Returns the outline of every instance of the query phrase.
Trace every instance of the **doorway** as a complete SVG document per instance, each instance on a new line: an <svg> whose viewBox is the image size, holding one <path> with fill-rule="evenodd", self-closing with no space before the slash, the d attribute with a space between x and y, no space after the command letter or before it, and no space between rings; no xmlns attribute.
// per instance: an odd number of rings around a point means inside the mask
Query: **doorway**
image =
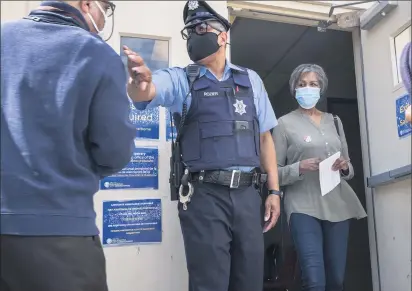
<svg viewBox="0 0 412 291"><path fill-rule="evenodd" d="M352 34L346 31L330 30L323 32L318 32L317 28L313 27L240 17L236 17L231 30L231 60L234 64L254 70L259 74L263 81L276 114L278 118L296 109L297 105L289 89L289 79L292 72L299 64L312 63L322 66L326 72L329 80L329 85L325 96L317 106L321 110L336 114L342 119L349 148L349 154L355 170L355 177L349 183L355 191L366 210L366 205L362 159L361 142L358 111ZM348 249L348 253L345 286L345 291L373 291L372 283L367 220L352 221ZM283 228L279 222L275 229L265 234L265 247L282 246L283 252L292 246L287 230L286 219L283 219ZM298 272L294 281L299 282ZM293 289L298 290L298 283Z"/></svg>

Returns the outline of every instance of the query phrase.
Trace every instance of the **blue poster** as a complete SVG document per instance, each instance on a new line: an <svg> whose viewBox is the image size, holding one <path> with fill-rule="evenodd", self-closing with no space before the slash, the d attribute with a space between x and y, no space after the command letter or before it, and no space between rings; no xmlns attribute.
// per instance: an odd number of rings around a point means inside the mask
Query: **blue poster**
<svg viewBox="0 0 412 291"><path fill-rule="evenodd" d="M161 199L146 199L144 200L108 201L103 201L103 231L102 235L103 245L123 245L145 243L160 243L162 240L162 224L161 219L162 215L161 204Z"/></svg>
<svg viewBox="0 0 412 291"><path fill-rule="evenodd" d="M140 147L135 149L132 158L128 165L122 170L116 174L105 178L100 181L100 186L101 190L118 189L130 189L143 188L158 189L158 148Z"/></svg>
<svg viewBox="0 0 412 291"><path fill-rule="evenodd" d="M405 113L406 109L411 103L410 96L407 94L402 96L396 100L396 113L397 125L398 135L400 138L403 137L410 135L412 131L411 124L407 121L406 120Z"/></svg>
<svg viewBox="0 0 412 291"><path fill-rule="evenodd" d="M171 141L173 137L173 140L175 140L177 135L177 131L175 125L174 127L173 117L172 120L172 125L171 125L170 120L171 122L170 112L166 107L166 141ZM173 128L172 126L173 125Z"/></svg>
<svg viewBox="0 0 412 291"><path fill-rule="evenodd" d="M136 137L139 139L155 139L155 140L159 139L159 109L158 107L141 111L137 110L131 102L131 110L129 115L130 119L136 128Z"/></svg>

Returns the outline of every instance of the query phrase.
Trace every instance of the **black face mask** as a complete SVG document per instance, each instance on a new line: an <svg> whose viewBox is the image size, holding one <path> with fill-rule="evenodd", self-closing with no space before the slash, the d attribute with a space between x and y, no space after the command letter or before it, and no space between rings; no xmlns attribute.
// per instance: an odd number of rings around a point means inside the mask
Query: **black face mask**
<svg viewBox="0 0 412 291"><path fill-rule="evenodd" d="M200 35L193 33L190 37L187 42L187 48L188 54L190 58L193 62L197 62L217 52L220 47L218 43L218 35L212 32L207 32L206 34Z"/></svg>

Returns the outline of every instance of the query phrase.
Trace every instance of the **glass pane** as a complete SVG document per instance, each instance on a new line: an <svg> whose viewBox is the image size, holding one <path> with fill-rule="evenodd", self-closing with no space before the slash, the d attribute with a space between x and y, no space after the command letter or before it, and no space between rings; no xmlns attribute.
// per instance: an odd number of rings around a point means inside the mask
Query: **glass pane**
<svg viewBox="0 0 412 291"><path fill-rule="evenodd" d="M126 62L127 64L127 59L123 51L122 46L125 45L140 55L144 60L147 66L153 71L169 67L169 42L166 40L162 40L146 38L132 37L125 37L121 36L121 42L120 55L127 71Z"/></svg>
<svg viewBox="0 0 412 291"><path fill-rule="evenodd" d="M401 77L400 68L400 59L404 48L408 42L411 42L411 26L408 27L408 28L403 31L394 38L394 42L396 59L396 63L398 78L398 83L402 82L401 81L400 75Z"/></svg>

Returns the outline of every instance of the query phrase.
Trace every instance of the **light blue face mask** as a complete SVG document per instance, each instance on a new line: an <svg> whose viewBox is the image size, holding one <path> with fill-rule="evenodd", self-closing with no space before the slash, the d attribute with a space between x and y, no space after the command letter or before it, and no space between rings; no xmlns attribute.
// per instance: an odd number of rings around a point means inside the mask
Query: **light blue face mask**
<svg viewBox="0 0 412 291"><path fill-rule="evenodd" d="M307 109L312 109L318 102L320 98L320 88L312 87L305 87L301 88L297 88L296 90L295 97L298 103L302 108Z"/></svg>

